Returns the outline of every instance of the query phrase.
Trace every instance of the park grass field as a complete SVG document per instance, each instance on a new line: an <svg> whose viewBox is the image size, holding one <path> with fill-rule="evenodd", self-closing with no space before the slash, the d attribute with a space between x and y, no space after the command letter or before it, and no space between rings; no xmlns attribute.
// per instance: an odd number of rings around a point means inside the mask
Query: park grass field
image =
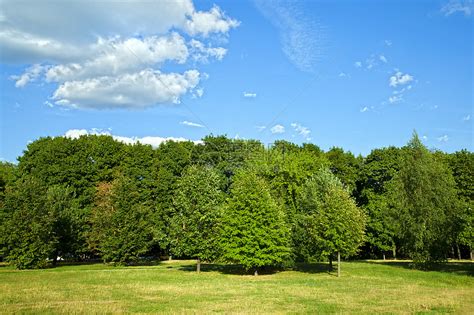
<svg viewBox="0 0 474 315"><path fill-rule="evenodd" d="M292 270L263 274L258 276L246 275L236 266L204 265L201 274L194 273L194 261L166 261L149 266L117 267L100 264L70 265L60 266L52 269L19 271L7 266L0 267L0 313L182 313L357 313L361 314L382 313L441 313L474 314L474 264L470 262L452 262L438 266L429 271L410 270L407 262L387 262L375 261L343 262L342 267L342 276L338 279L333 271L329 274L327 264L302 265Z"/></svg>

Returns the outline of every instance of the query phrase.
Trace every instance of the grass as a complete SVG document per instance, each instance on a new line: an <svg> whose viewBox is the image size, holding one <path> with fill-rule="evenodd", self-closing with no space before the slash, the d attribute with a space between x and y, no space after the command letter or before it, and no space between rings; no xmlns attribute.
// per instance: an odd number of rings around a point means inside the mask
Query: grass
<svg viewBox="0 0 474 315"><path fill-rule="evenodd" d="M52 269L19 271L7 266L0 266L0 313L173 313L209 313L213 312L234 313L358 313L362 314L379 313L441 313L474 314L474 264L470 262L452 262L434 267L432 271L422 271L409 269L408 262L389 262L373 261L345 262L342 266L342 276L337 278L334 272L329 273L326 264L301 265L293 270L264 274L257 277L245 274L236 266L204 265L201 274L194 273L194 261L165 261L152 266L116 267L99 264L73 265L60 266Z"/></svg>

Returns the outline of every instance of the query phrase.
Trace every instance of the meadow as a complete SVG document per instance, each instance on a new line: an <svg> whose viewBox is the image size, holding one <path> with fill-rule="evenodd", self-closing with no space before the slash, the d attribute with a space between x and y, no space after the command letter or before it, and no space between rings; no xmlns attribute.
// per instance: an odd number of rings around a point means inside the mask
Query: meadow
<svg viewBox="0 0 474 315"><path fill-rule="evenodd" d="M200 275L194 272L194 261L175 261L160 262L142 266L114 266L101 264L61 265L55 268L39 270L18 270L6 265L0 266L0 313L183 313L357 313L361 314L378 313L441 313L474 314L474 264L468 261L452 262L435 266L427 271L410 269L408 261L369 261L343 262L341 278L336 277L335 271L330 272L326 263L299 265L291 270L264 273L257 276L247 274L236 266L214 265L203 265Z"/></svg>

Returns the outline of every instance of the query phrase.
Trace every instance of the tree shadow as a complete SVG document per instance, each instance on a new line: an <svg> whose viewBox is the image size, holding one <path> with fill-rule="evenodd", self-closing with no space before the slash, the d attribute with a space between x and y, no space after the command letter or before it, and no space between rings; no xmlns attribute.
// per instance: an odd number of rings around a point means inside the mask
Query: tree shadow
<svg viewBox="0 0 474 315"><path fill-rule="evenodd" d="M206 263L202 263L200 271L204 273L209 272L218 272L222 274L235 275L254 275L254 270L246 270L242 265L234 264L228 264ZM258 275L271 275L279 272L283 270L282 268L270 267L262 267L258 269ZM176 268L179 270L190 272L196 272L196 267L195 263L190 265L182 265Z"/></svg>
<svg viewBox="0 0 474 315"><path fill-rule="evenodd" d="M330 267L329 263L317 262L319 263L297 263L293 268L293 270L306 273L316 274L321 273L325 273L331 275L337 276L338 275L333 272L335 272L337 267L337 263L331 267Z"/></svg>
<svg viewBox="0 0 474 315"><path fill-rule="evenodd" d="M358 261L362 263L384 265L407 269L423 271L428 272L442 272L455 274L460 275L465 275L469 276L474 277L474 263L469 261L451 261L443 263L432 263L420 265L415 265L410 261L395 261Z"/></svg>

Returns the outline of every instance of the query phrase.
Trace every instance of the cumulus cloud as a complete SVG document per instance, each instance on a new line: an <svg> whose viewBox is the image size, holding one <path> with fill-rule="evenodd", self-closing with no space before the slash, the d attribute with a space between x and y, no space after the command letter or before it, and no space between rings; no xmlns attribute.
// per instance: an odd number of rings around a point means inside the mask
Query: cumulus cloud
<svg viewBox="0 0 474 315"><path fill-rule="evenodd" d="M188 121L185 120L185 121L180 122L180 124L192 127L202 128L206 127L205 126L201 124Z"/></svg>
<svg viewBox="0 0 474 315"><path fill-rule="evenodd" d="M166 63L183 65L189 69L188 63L193 62L192 68L197 68L196 64L222 60L228 51L225 47L213 47L213 36L226 38L230 30L238 26L240 22L229 17L216 5L207 10L197 11L192 0L170 1L86 1L75 0L60 2L52 1L24 1L3 0L0 21L0 49L2 53L2 62L33 65L14 78L17 87L23 87L32 82L41 80L58 85L52 97L56 104L85 108L145 107L163 103L179 103L179 99L187 93L198 98L204 92L196 86L199 80L190 76L195 70L189 70L182 73L165 73L161 70ZM123 93L118 90L129 84ZM168 78L170 85L163 84Z"/></svg>
<svg viewBox="0 0 474 315"><path fill-rule="evenodd" d="M226 33L232 28L236 27L241 23L236 20L232 19L228 17L221 11L219 7L215 6L209 11L195 11L190 14L190 18L186 20L184 28L190 35L202 34L203 36L207 36L212 33Z"/></svg>
<svg viewBox="0 0 474 315"><path fill-rule="evenodd" d="M436 139L440 142L448 142L449 140L449 139L448 135L444 135L439 137Z"/></svg>
<svg viewBox="0 0 474 315"><path fill-rule="evenodd" d="M157 70L146 69L136 73L120 75L121 76L107 76L88 79L80 81L69 81L60 85L53 95L52 99L59 105L77 108L93 108L97 109L118 108L143 108L157 104L164 103L169 103L180 104L180 97L197 86L200 80L200 73L196 70L189 70L182 74L171 73L165 74Z"/></svg>
<svg viewBox="0 0 474 315"><path fill-rule="evenodd" d="M318 64L325 54L326 46L326 32L324 26L313 19L306 16L304 8L301 7L301 2L293 1L279 1L257 0L256 5L258 9L279 31L282 50L286 56L299 70L307 72L314 72Z"/></svg>
<svg viewBox="0 0 474 315"><path fill-rule="evenodd" d="M466 122L471 120L471 115L468 115L463 117L463 121L465 121Z"/></svg>
<svg viewBox="0 0 474 315"><path fill-rule="evenodd" d="M404 75L402 72L398 71L396 73L389 78L389 85L392 87L396 87L400 85L404 85L409 83L413 81L413 76L409 74L405 73Z"/></svg>
<svg viewBox="0 0 474 315"><path fill-rule="evenodd" d="M155 148L159 146L160 144L168 141L181 142L190 141L196 144L202 143L202 140L191 140L181 137L160 137L156 136L136 137L128 137L112 135L110 130L104 130L93 128L91 130L81 129L72 129L67 131L64 136L68 138L75 139L82 137L80 136L95 135L104 135L111 136L115 140L127 144L132 144L139 143L147 145L150 145Z"/></svg>
<svg viewBox="0 0 474 315"><path fill-rule="evenodd" d="M257 94L252 92L244 92L243 95L244 97L249 98L253 98L257 97Z"/></svg>
<svg viewBox="0 0 474 315"><path fill-rule="evenodd" d="M281 134L285 132L285 127L279 124L278 124L274 126L270 129L270 130L272 134Z"/></svg>
<svg viewBox="0 0 474 315"><path fill-rule="evenodd" d="M362 66L362 62L360 61L356 61L354 64L355 67L357 68L361 68Z"/></svg>
<svg viewBox="0 0 474 315"><path fill-rule="evenodd" d="M445 16L449 16L456 13L461 13L465 15L466 16L471 16L471 15L474 10L474 1L472 0L450 0L449 2L444 5L441 9L441 11Z"/></svg>
<svg viewBox="0 0 474 315"><path fill-rule="evenodd" d="M383 63L387 63L388 62L387 58L383 55L380 55L379 58L379 60L383 62Z"/></svg>
<svg viewBox="0 0 474 315"><path fill-rule="evenodd" d="M296 123L292 123L291 125L297 133L303 137L304 139L308 141L311 140L310 133L311 135L311 130L307 127L300 125L302 124Z"/></svg>
<svg viewBox="0 0 474 315"><path fill-rule="evenodd" d="M389 47L392 46L392 41L390 40L386 40L385 39L384 44Z"/></svg>
<svg viewBox="0 0 474 315"><path fill-rule="evenodd" d="M362 108L361 107L360 112L363 113L369 111L369 107L366 106Z"/></svg>
<svg viewBox="0 0 474 315"><path fill-rule="evenodd" d="M44 67L38 64L36 64L32 66L26 69L26 70L22 75L18 76L11 76L11 79L15 80L15 86L18 87L23 87L29 83L37 80L38 78L44 70Z"/></svg>

